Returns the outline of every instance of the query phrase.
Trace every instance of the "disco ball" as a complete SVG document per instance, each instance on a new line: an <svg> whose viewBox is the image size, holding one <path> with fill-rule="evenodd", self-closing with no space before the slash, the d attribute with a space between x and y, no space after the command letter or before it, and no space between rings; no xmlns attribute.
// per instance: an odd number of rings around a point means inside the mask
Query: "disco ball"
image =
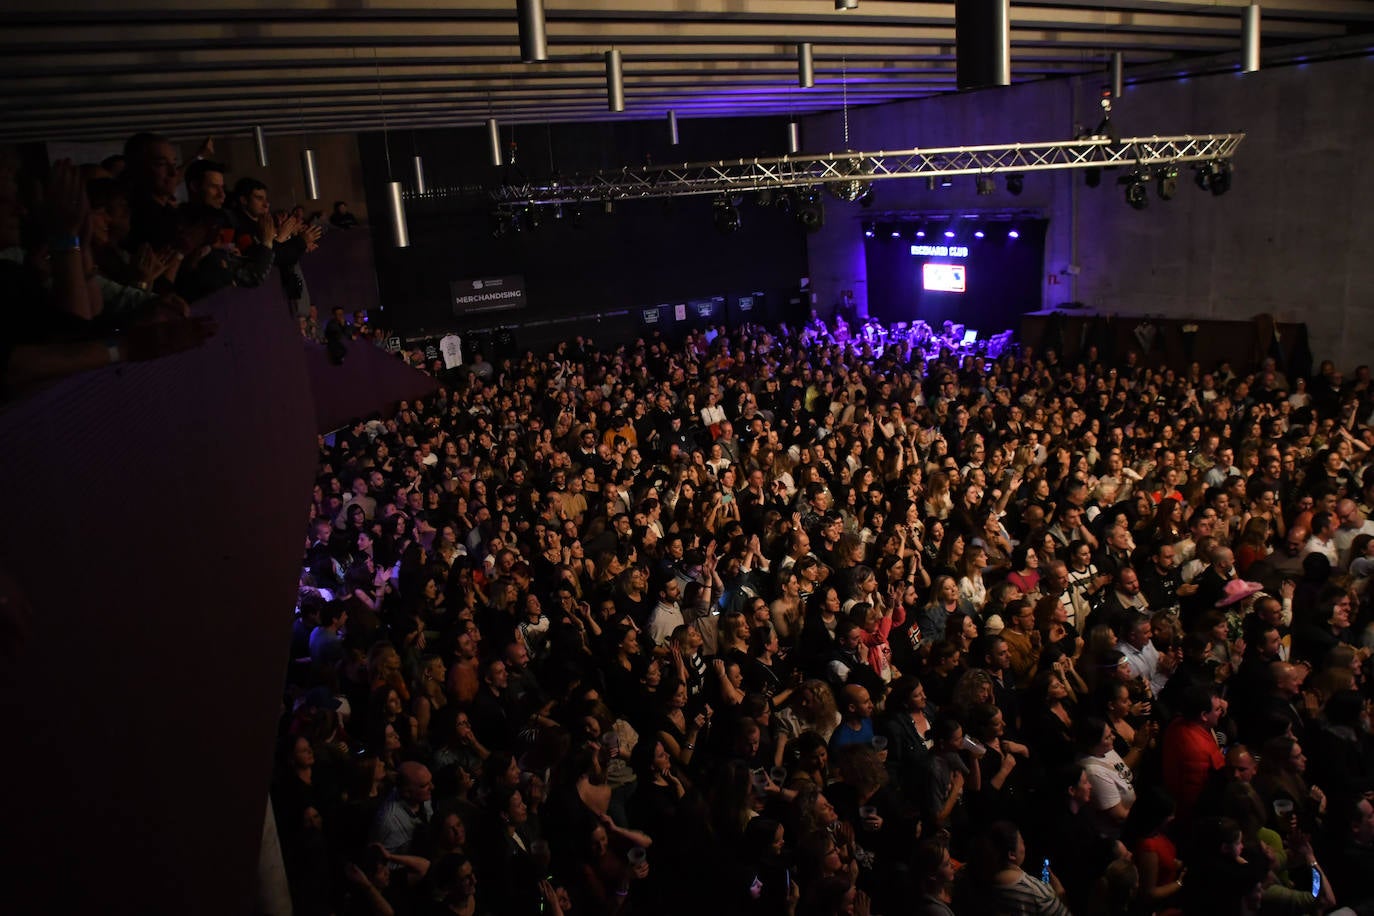
<svg viewBox="0 0 1374 916"><path fill-rule="evenodd" d="M842 174L848 176L846 180L827 184L831 193L836 199L847 202L854 202L859 200L869 193L872 185L871 180L867 180L869 173L860 158L854 158L842 163L838 167Z"/></svg>
<svg viewBox="0 0 1374 916"><path fill-rule="evenodd" d="M870 191L872 182L858 179L849 179L841 182L833 182L828 185L830 191L833 196L842 201L853 202L857 201Z"/></svg>

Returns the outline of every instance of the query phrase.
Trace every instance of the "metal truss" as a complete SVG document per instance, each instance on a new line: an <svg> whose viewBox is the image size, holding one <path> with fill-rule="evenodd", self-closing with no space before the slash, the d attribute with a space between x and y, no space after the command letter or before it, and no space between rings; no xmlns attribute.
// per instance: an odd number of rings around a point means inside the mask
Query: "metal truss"
<svg viewBox="0 0 1374 916"><path fill-rule="evenodd" d="M530 183L506 185L490 193L493 201L502 207L708 195L728 195L740 192L825 185L850 200L864 191L863 183L881 180L1064 170L1124 166L1145 169L1153 166L1228 161L1246 134L1224 134L1140 137L1117 140L1101 137L1069 141L872 152L853 152L638 167L576 176L543 184Z"/></svg>

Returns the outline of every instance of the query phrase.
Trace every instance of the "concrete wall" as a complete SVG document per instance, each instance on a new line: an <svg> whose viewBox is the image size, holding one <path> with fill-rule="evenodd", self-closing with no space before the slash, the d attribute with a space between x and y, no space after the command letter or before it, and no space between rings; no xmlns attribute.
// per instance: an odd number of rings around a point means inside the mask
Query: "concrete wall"
<svg viewBox="0 0 1374 916"><path fill-rule="evenodd" d="M1114 119L1123 136L1243 131L1248 134L1236 157L1233 190L1220 198L1197 190L1185 168L1176 199L1165 203L1153 195L1146 212L1130 210L1110 171L1098 189L1085 188L1082 177L1061 173L1028 174L1023 195L976 196L970 178L947 190L928 191L923 181L890 181L877 186L873 210L1041 207L1050 220L1045 259L1045 307L1076 299L1101 310L1187 317L1243 319L1268 311L1281 320L1307 322L1314 355L1349 367L1367 360L1374 340L1374 263L1367 240L1374 234L1374 171L1364 167L1374 136L1367 114L1374 109L1374 69L1367 58L1133 86L1117 104ZM866 150L1067 139L1078 124L1096 124L1098 80L1064 80L937 98L850 112L851 147ZM862 303L865 291L860 208L830 200L826 228L809 240L810 270L822 304L837 298L840 289L855 289ZM840 116L832 115L805 121L805 149L818 152L843 149ZM1067 272L1071 263L1082 269L1077 278Z"/></svg>

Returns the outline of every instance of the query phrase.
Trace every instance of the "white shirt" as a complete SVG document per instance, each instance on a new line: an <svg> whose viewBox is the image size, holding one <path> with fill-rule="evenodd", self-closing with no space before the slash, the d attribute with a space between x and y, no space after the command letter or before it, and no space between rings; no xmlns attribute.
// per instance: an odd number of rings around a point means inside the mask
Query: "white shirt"
<svg viewBox="0 0 1374 916"><path fill-rule="evenodd" d="M1136 677L1149 681L1152 690L1154 686L1154 677L1160 668L1160 651L1147 639L1144 648L1137 648L1125 641L1121 641L1116 647L1125 655L1125 663L1130 666Z"/></svg>
<svg viewBox="0 0 1374 916"><path fill-rule="evenodd" d="M1115 750L1110 750L1103 758L1090 756L1084 757L1081 761L1092 786L1092 799L1094 807L1099 811L1104 811L1122 803L1129 807L1135 801L1135 793L1133 785L1133 773Z"/></svg>
<svg viewBox="0 0 1374 916"><path fill-rule="evenodd" d="M1333 568L1339 566L1339 554L1334 538L1322 542L1313 534L1307 541L1300 554L1304 557L1312 553L1320 553L1328 558Z"/></svg>

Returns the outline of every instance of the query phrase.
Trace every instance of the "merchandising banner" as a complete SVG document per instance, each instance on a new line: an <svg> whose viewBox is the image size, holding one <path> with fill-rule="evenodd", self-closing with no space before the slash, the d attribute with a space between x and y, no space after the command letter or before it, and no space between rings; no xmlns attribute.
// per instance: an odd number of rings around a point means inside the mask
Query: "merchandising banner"
<svg viewBox="0 0 1374 916"><path fill-rule="evenodd" d="M453 281L451 287L453 314L459 317L522 309L527 305L525 281L522 275L465 279Z"/></svg>

